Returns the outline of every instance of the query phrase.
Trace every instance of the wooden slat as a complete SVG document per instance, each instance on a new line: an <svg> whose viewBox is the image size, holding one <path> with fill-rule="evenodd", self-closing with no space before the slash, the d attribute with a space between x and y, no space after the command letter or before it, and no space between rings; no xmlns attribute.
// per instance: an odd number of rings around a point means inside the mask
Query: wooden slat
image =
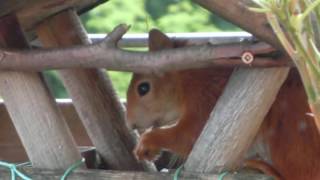
<svg viewBox="0 0 320 180"><path fill-rule="evenodd" d="M52 0L43 0L39 1L39 0L37 2L33 3L29 1L29 2L16 12L18 18L21 25L25 30L29 30L33 29L35 25L39 23L48 17L49 17L57 13L66 9L73 9L73 8L79 11L86 8L99 4L106 1L107 0Z"/></svg>
<svg viewBox="0 0 320 180"><path fill-rule="evenodd" d="M0 0L0 17L4 16L10 13L15 12L23 29L27 30L31 30L34 26L46 18L61 11L69 8L73 8L77 10L77 11L81 13L90 9L97 5L107 1L108 0L50 0Z"/></svg>
<svg viewBox="0 0 320 180"><path fill-rule="evenodd" d="M240 69L235 71L232 75L223 93L210 116L209 120L198 140L186 163L186 169L198 172L219 172L232 169L239 165L239 162L244 156L257 133L264 118L273 103L278 92L287 75L289 68L272 68L268 69Z"/></svg>
<svg viewBox="0 0 320 180"><path fill-rule="evenodd" d="M29 161L25 154L23 146L13 146L9 147L7 146L3 146L0 144L1 153L0 154L0 160L5 162L14 163L29 162ZM100 158L99 154L97 154L96 150L94 147L90 146L79 146L78 148L80 152L82 157L85 158L85 163L88 168L92 169L99 168L99 166L103 165ZM15 159L21 158L18 160L7 159L10 157L6 157L2 156L5 152L7 155L11 155L7 153L12 153L12 158L17 158ZM15 157L17 156L19 156L21 157ZM24 156L25 157L22 157L20 156ZM19 153L23 152L22 153L22 154Z"/></svg>
<svg viewBox="0 0 320 180"><path fill-rule="evenodd" d="M24 162L29 160L24 149L16 131L12 123L11 119L5 106L3 102L0 102L0 150L1 148L0 155L0 159L5 161L12 162ZM65 118L67 123L76 142L77 146L93 146L79 118L71 101L58 101L57 103L60 110Z"/></svg>
<svg viewBox="0 0 320 180"><path fill-rule="evenodd" d="M4 100L9 113L30 159L34 167L38 167L52 169L65 169L81 158L68 128L62 116L55 103L53 98L50 94L39 73L32 73L8 71L0 71L0 89L1 95ZM14 48L28 48L28 45L25 40L16 18L13 16L8 16L0 19L0 46Z"/></svg>
<svg viewBox="0 0 320 180"><path fill-rule="evenodd" d="M4 16L22 7L30 1L28 0L1 0L0 3L0 17ZM33 1L36 2L36 0Z"/></svg>
<svg viewBox="0 0 320 180"><path fill-rule="evenodd" d="M4 16L10 13L16 13L21 26L25 30L25 34L28 40L35 40L36 37L33 31L34 26L41 22L46 18L51 16L59 12L69 8L72 9L72 8L76 9L79 14L81 14L93 8L98 5L108 1L109 0L66 0L68 1L62 0L0 0L0 17Z"/></svg>
<svg viewBox="0 0 320 180"><path fill-rule="evenodd" d="M211 114L208 122L202 133L196 143L186 163L186 170L202 172L219 172L232 169L239 164L241 159L248 148L257 132L260 125L271 106L278 92L288 73L289 68L251 69L241 68L233 73L227 86ZM248 0L234 0L228 1L228 6L225 6L225 0L193 0L198 4L237 25L263 40L268 42L278 48L282 48L278 40L269 26L266 18L262 15L248 10L247 8L252 1Z"/></svg>
<svg viewBox="0 0 320 180"><path fill-rule="evenodd" d="M73 101L77 111L87 131L89 136L97 150L107 163L110 168L120 170L143 170L143 165L137 162L132 153L134 146L134 139L130 134L125 124L123 109L112 87L112 85L107 75L102 70L94 69L74 69L70 70L60 70L59 72L64 83ZM89 40L84 30L78 17L74 11L70 10L61 13L47 20L37 27L37 31L39 38L46 47L68 46L78 44L88 44Z"/></svg>
<svg viewBox="0 0 320 180"><path fill-rule="evenodd" d="M68 176L68 180L172 180L174 175L171 173L152 173L128 171L116 171L94 170L76 170ZM28 175L32 177L35 180L59 180L64 172L62 171L52 171L38 170L34 170L30 168L24 168ZM234 172L236 173L231 173L224 176L223 180L271 180L272 178L264 175L251 172ZM178 179L181 180L219 180L218 175L214 174L207 174L199 173L201 174L191 173L181 173ZM10 179L10 172L0 168L0 178Z"/></svg>

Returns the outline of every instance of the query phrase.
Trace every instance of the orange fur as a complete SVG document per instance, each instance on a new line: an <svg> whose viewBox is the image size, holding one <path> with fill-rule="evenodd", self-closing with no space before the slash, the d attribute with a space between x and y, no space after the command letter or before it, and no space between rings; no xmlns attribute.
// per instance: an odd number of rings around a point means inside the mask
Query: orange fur
<svg viewBox="0 0 320 180"><path fill-rule="evenodd" d="M176 153L184 157L187 157L205 124L214 105L221 94L229 76L233 69L206 68L206 69L187 70L167 73L158 75L156 74L135 74L128 89L127 100L127 121L130 126L136 128L141 132L145 131L148 128L153 127L152 131L147 131L142 134L138 144L134 151L137 158L142 159L153 160L162 148ZM272 167L265 163L262 167L262 163L251 163L251 167L256 165L256 168L273 175L277 174L269 169L275 169L283 179L298 180L306 179L311 180L320 179L320 137L318 133L313 119L305 114L310 112L305 93L298 74L295 70L291 70L288 78L281 89L257 136L257 143L262 143L269 154ZM156 30L150 32L150 42L149 46L151 51L181 46L181 42L177 45L160 32ZM150 85L150 92L143 96L139 96L137 92L137 86L142 82L148 82ZM164 129L164 125L172 125Z"/></svg>
<svg viewBox="0 0 320 180"><path fill-rule="evenodd" d="M281 176L272 166L261 160L257 160L253 159L254 160L247 160L244 164L245 167L250 168L257 169L264 173L265 174L267 174L273 177L274 177L275 180L281 180L282 178Z"/></svg>

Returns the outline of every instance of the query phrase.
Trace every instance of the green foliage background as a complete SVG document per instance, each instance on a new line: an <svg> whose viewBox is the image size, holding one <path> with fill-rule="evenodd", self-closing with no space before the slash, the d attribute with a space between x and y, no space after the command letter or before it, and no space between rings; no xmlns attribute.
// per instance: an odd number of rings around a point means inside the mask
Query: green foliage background
<svg viewBox="0 0 320 180"><path fill-rule="evenodd" d="M117 25L121 23L131 24L131 30L127 33L147 33L152 28L156 28L160 29L164 32L206 32L229 31L239 31L240 29L227 22L223 21L221 18L206 11L206 10L195 4L190 0L110 0L80 17L88 33L108 33ZM109 72L110 77L120 97L124 98L127 87L130 80L130 73L114 72ZM63 87L62 83L58 80L57 75L54 71L44 73L56 98L66 98L68 96Z"/></svg>

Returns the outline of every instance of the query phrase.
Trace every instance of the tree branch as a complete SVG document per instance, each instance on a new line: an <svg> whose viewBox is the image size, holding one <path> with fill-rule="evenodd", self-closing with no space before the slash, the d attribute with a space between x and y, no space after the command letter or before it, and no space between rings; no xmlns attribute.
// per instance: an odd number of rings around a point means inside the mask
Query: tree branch
<svg viewBox="0 0 320 180"><path fill-rule="evenodd" d="M16 50L8 50L0 49L0 70L26 70L39 71L47 69L82 68L106 68L110 70L126 71L130 71L138 73L144 73L161 72L173 70L179 70L212 66L231 66L240 65L249 66L243 63L240 59L243 53L247 51L257 55L270 53L274 50L268 44L260 42L260 43L245 42L222 45L213 45L209 44L172 49L154 52L136 52L118 49L116 45L123 35L128 30L128 26L124 25L118 25L103 41L91 45L77 46L66 48L45 49L20 51ZM266 57L268 58L256 58L251 65L255 66L270 67L291 65L286 61L281 61Z"/></svg>

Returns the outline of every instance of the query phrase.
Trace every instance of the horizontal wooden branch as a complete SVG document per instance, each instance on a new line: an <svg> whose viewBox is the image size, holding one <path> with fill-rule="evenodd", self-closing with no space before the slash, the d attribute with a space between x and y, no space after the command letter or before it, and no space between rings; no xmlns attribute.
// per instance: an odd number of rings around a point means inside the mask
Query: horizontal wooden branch
<svg viewBox="0 0 320 180"><path fill-rule="evenodd" d="M256 58L251 65L243 64L240 58L245 51L249 51L253 54L266 54L274 50L267 44L262 42L258 43L246 42L222 45L212 45L208 44L204 45L192 46L175 49L171 49L155 52L136 52L118 49L116 45L119 40L128 30L128 26L124 25L119 25L101 42L90 45L77 46L66 48L18 51L16 50L0 50L0 70L24 70L39 71L47 69L82 68L106 68L110 70L126 71L130 71L138 73L155 73L173 70L180 70L205 67L210 66L236 66L240 65L249 66L272 67L277 66L290 66L289 59L280 61L276 59L268 58Z"/></svg>
<svg viewBox="0 0 320 180"><path fill-rule="evenodd" d="M117 171L95 170L76 170L68 176L68 180L86 180L90 179L99 180L144 180L148 179L157 180L172 180L174 175L173 173L149 173L145 172L123 171ZM64 172L62 171L37 170L29 167L23 168L27 175L31 177L35 180L44 180L42 179L51 180L59 180ZM264 180L271 180L272 178L264 175L251 172L237 172L235 173L231 173L224 176L224 180L241 180L245 179ZM192 180L196 179L201 180L218 180L218 175L214 174L210 174L198 173L200 174L186 172L182 172L180 176L179 175L179 180ZM10 172L0 168L0 179L10 179Z"/></svg>

